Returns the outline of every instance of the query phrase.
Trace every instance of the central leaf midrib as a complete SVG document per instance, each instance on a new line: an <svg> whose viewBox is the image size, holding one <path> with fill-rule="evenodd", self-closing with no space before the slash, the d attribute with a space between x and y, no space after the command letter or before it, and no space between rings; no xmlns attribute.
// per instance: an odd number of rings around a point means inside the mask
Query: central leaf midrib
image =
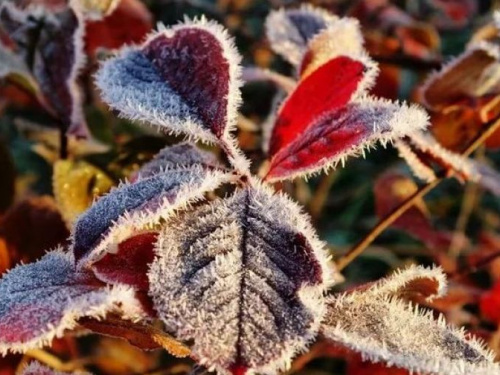
<svg viewBox="0 0 500 375"><path fill-rule="evenodd" d="M236 357L236 362L241 362L242 344L243 321L244 303L244 292L246 285L246 276L245 265L247 261L247 255L246 253L248 237L248 220L250 201L249 193L248 189L245 193L244 204L244 208L243 213L239 215L239 219L241 223L242 232L242 236L240 245L241 261L241 267L240 292L240 296L238 316L238 334L236 348L237 346Z"/></svg>

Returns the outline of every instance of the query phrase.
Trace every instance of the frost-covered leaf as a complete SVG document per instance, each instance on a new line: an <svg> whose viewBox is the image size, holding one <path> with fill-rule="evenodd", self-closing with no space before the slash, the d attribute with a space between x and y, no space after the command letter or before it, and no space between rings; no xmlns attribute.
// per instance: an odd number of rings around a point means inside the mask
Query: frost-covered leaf
<svg viewBox="0 0 500 375"><path fill-rule="evenodd" d="M100 48L112 50L120 48L125 45L142 42L153 27L153 17L143 2L139 0L119 0L116 8L108 15L105 18L87 21L85 27L85 34L84 38L86 51L89 56L94 56ZM92 2L96 0L89 0Z"/></svg>
<svg viewBox="0 0 500 375"><path fill-rule="evenodd" d="M189 356L190 352L189 348L177 341L161 330L149 324L143 323L135 323L128 320L124 320L114 316L110 316L103 320L98 320L90 318L84 318L79 320L79 325L84 327L95 333L127 340L131 344L143 350L153 350L163 348L173 355L180 358Z"/></svg>
<svg viewBox="0 0 500 375"><path fill-rule="evenodd" d="M84 136L89 135L82 112L80 92L77 82L79 71L84 62L82 37L83 29L82 22L71 8L51 13L41 7L37 7L21 10L15 7L12 2L4 2L0 9L0 25L17 45L19 54L35 79L45 99L45 104L69 134Z"/></svg>
<svg viewBox="0 0 500 375"><path fill-rule="evenodd" d="M410 208L395 221L391 226L407 233L426 244L432 250L447 250L451 245L453 234L445 231L441 231L434 228L427 206L423 200L418 200L415 205ZM377 216L382 219L388 215L418 190L417 184L405 175L389 171L377 178L374 185L375 207Z"/></svg>
<svg viewBox="0 0 500 375"><path fill-rule="evenodd" d="M237 109L241 100L239 89L240 85L240 59L233 42L221 26L202 17L200 20L190 21L175 26L170 29L161 28L158 32L152 34L142 46L123 49L117 56L106 61L97 74L97 85L101 89L103 99L112 107L128 118L145 122L158 127L164 131L187 135L208 142L220 143L231 159L237 159L241 168L245 169L247 164L239 154L230 133L235 127L237 119Z"/></svg>
<svg viewBox="0 0 500 375"><path fill-rule="evenodd" d="M275 122L270 143L269 153L272 157L281 149L285 147L295 139L320 116L327 112L345 106L362 88L368 62L355 60L347 57L339 57L330 61L300 82L297 87L289 96L280 109Z"/></svg>
<svg viewBox="0 0 500 375"><path fill-rule="evenodd" d="M478 162L456 153L450 151L441 146L432 136L421 132L415 132L408 137L399 141L398 146L401 155L406 161L416 176L428 182L435 180L436 176L432 169L432 165L436 165L447 173L454 173L459 179L476 182L491 192L496 195L500 195L500 173L485 164Z"/></svg>
<svg viewBox="0 0 500 375"><path fill-rule="evenodd" d="M0 279L0 353L15 352L24 352L31 349L40 347L51 342L53 338L62 336L65 331L74 327L78 319L85 316L96 317L102 317L109 311L122 312L129 317L136 317L142 314L142 309L135 297L135 291L129 287L118 285L108 288L89 271L75 268L74 259L70 253L63 253L60 249L47 254L38 262L16 267Z"/></svg>
<svg viewBox="0 0 500 375"><path fill-rule="evenodd" d="M214 154L210 152L202 150L192 143L184 142L173 146L168 146L159 152L152 160L145 164L137 171L136 175L137 177L146 178L163 171L166 169L172 169L180 167L199 167L203 169L210 170L218 169L222 170L224 169L223 165L219 162Z"/></svg>
<svg viewBox="0 0 500 375"><path fill-rule="evenodd" d="M364 55L365 51L363 47L364 42L359 23L355 18L340 18L330 23L330 25L315 36L308 44L308 48L300 62L299 72L301 77L305 77L327 62L336 57L341 56L348 56L352 58L357 59Z"/></svg>
<svg viewBox="0 0 500 375"><path fill-rule="evenodd" d="M282 9L271 12L266 19L266 27L267 37L273 50L278 53L295 66L299 65L306 50L310 40L322 30L326 28L330 23L338 19L336 16L331 14L324 10L307 5L304 5L297 9L286 10Z"/></svg>
<svg viewBox="0 0 500 375"><path fill-rule="evenodd" d="M213 190L222 184L231 180L232 176L229 172L218 170L210 170L199 165L191 167L179 167L171 169L137 180L132 183L124 183L96 201L88 210L79 217L74 226L73 243L72 248L77 261L92 254L90 261L97 259L107 251L112 251L111 247L135 233L150 229L164 219L169 217L175 210L183 208L195 201L202 198L205 193Z"/></svg>
<svg viewBox="0 0 500 375"><path fill-rule="evenodd" d="M447 325L442 317L435 320L432 313L421 310L400 298L397 293L387 293L395 288L391 287L387 290L387 286L395 283L405 272L400 275L381 282L364 291L357 291L344 295L329 297L327 312L322 328L324 336L335 342L361 353L364 359L374 362L382 362L416 372L437 375L486 375L499 373L500 366L494 363L494 355L485 348L483 344L462 331Z"/></svg>
<svg viewBox="0 0 500 375"><path fill-rule="evenodd" d="M138 234L125 240L117 245L116 253L108 253L99 260L91 265L96 277L107 284L122 284L134 287L137 291L148 291L149 287L149 283L147 274L155 256L154 249L157 238L157 232L145 232L147 233Z"/></svg>
<svg viewBox="0 0 500 375"><path fill-rule="evenodd" d="M437 297L441 297L446 293L447 287L447 283L446 276L441 268L428 268L421 266L417 266L413 265L402 270L398 270L388 277L373 284L369 289L369 293L380 296L392 296L403 299L412 301L419 300L431 300Z"/></svg>
<svg viewBox="0 0 500 375"><path fill-rule="evenodd" d="M92 203L96 198L106 193L112 188L114 184L110 177L100 169L84 161L62 160L58 160L54 163L53 170L52 185L54 196L60 211L68 227L71 228L78 216L84 212Z"/></svg>
<svg viewBox="0 0 500 375"><path fill-rule="evenodd" d="M268 191L263 187L248 187L236 192L232 197L201 206L167 221L160 233L156 249L157 257L150 270L150 293L159 316L179 340L194 340L193 355L201 363L225 373L229 371L240 373L252 370L271 373L288 366L293 355L303 349L314 336L323 314L323 292L330 283L334 272L328 265L323 246L317 239L306 219L297 207L285 197Z"/></svg>
<svg viewBox="0 0 500 375"><path fill-rule="evenodd" d="M91 375L87 372L78 371L69 373L67 372L57 371L43 365L38 362L32 361L18 374L23 375L68 375L72 374L77 375Z"/></svg>
<svg viewBox="0 0 500 375"><path fill-rule="evenodd" d="M320 170L335 167L339 162L344 163L347 157L360 155L378 142L384 144L414 131L425 128L428 122L426 113L418 108L380 100L365 98L331 110L325 111L311 120L297 137L273 155L266 179L271 180L289 179L298 176L309 175ZM281 126L278 119L276 127ZM284 126L283 131L290 127ZM285 133L287 137L291 133Z"/></svg>
<svg viewBox="0 0 500 375"><path fill-rule="evenodd" d="M482 97L489 94L498 94L500 91L500 51L499 47L491 43L485 42L481 42L471 46L461 55L443 67L440 71L433 74L426 81L421 90L421 95L425 106L434 110L441 110L451 105L459 103L464 100L475 99Z"/></svg>

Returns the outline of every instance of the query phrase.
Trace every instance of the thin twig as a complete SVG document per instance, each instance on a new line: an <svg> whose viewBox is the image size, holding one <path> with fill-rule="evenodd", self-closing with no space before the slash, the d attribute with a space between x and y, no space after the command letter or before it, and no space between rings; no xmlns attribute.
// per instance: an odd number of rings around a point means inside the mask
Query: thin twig
<svg viewBox="0 0 500 375"><path fill-rule="evenodd" d="M64 128L60 127L59 130L60 144L59 151L59 155L60 159L64 160L68 158L68 137Z"/></svg>
<svg viewBox="0 0 500 375"><path fill-rule="evenodd" d="M415 202L423 197L446 178L444 177L440 177L435 180L423 186L379 222L368 234L345 255L337 261L337 268L339 271L343 269L355 259L386 229L392 224L404 213L413 206ZM491 136L494 132L500 128L500 119L496 119L485 125L485 130L476 137L461 155L464 156L469 156ZM454 176L453 170L448 176L449 177Z"/></svg>
<svg viewBox="0 0 500 375"><path fill-rule="evenodd" d="M458 279L465 276L475 272L487 266L496 259L500 257L500 251L496 251L474 263L475 264L465 266L450 274L448 278L454 279Z"/></svg>
<svg viewBox="0 0 500 375"><path fill-rule="evenodd" d="M330 190L338 175L335 170L331 173L324 175L319 184L312 199L310 201L308 205L308 210L310 215L314 220L318 219L325 205Z"/></svg>
<svg viewBox="0 0 500 375"><path fill-rule="evenodd" d="M395 55L391 56L373 55L374 60L380 63L394 65L405 68L421 71L436 70L442 67L442 62L440 59L430 60L425 60L419 59L406 55Z"/></svg>

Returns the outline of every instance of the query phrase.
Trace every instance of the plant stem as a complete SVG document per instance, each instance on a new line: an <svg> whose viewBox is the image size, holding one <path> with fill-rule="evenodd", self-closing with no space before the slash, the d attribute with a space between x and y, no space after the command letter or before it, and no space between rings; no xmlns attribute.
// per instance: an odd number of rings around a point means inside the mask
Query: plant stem
<svg viewBox="0 0 500 375"><path fill-rule="evenodd" d="M317 220L320 216L324 207L329 194L331 188L339 174L332 170L332 172L323 176L313 197L308 204L309 212L313 220Z"/></svg>
<svg viewBox="0 0 500 375"><path fill-rule="evenodd" d="M63 127L59 127L60 144L59 153L60 159L64 160L68 158L68 138L66 132L66 131Z"/></svg>
<svg viewBox="0 0 500 375"><path fill-rule="evenodd" d="M339 259L336 264L339 271L343 270L348 265L355 259L386 229L411 207L412 207L417 200L422 198L441 182L446 178L444 177L440 177L435 180L424 185L412 195L385 217L357 244L344 256ZM477 136L465 150L460 154L463 156L468 156L474 152L478 147L482 145L487 138L493 134L496 130L500 129L500 118L498 118L486 124L485 125L485 130ZM449 177L454 176L453 170L448 176Z"/></svg>
<svg viewBox="0 0 500 375"><path fill-rule="evenodd" d="M382 63L388 64L415 70L418 71L423 71L434 70L438 69L442 67L442 61L438 59L434 60L425 60L414 58L410 56L404 55L397 55L389 57L383 56L377 56L376 54L372 56L377 62Z"/></svg>

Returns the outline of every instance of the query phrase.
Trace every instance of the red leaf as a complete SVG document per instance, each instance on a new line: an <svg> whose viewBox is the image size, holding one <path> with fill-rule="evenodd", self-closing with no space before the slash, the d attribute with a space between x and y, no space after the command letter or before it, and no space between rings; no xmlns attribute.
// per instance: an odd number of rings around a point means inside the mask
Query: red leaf
<svg viewBox="0 0 500 375"><path fill-rule="evenodd" d="M152 16L149 11L143 3L137 0L121 0L118 6L112 14L101 20L86 22L85 43L86 53L93 56L98 48L117 49L126 44L140 43L151 30L153 21Z"/></svg>
<svg viewBox="0 0 500 375"><path fill-rule="evenodd" d="M298 135L304 132L318 117L328 111L343 107L349 102L363 78L365 70L365 65L348 57L343 56L332 59L302 80L298 86L284 104L279 113L272 134L269 153L272 157L298 137Z"/></svg>
<svg viewBox="0 0 500 375"><path fill-rule="evenodd" d="M487 292L481 297L480 304L480 309L482 313L487 319L496 323L500 325L500 282L497 282L492 289Z"/></svg>
<svg viewBox="0 0 500 375"><path fill-rule="evenodd" d="M266 180L275 180L288 179L298 176L309 175L319 170L334 167L339 162L344 162L347 157L361 154L368 148L378 141L383 144L408 132L426 125L426 114L416 108L408 107L382 100L376 100L369 98L352 102L345 106L324 112L317 116L301 135L280 149L272 158Z"/></svg>
<svg viewBox="0 0 500 375"><path fill-rule="evenodd" d="M149 283L147 273L149 269L149 265L153 262L155 256L154 252L154 248L157 237L157 232L149 232L137 235L122 242L118 245L118 249L116 253L108 253L101 259L92 265L97 278L109 284L118 283L125 284L133 287L138 290L148 291Z"/></svg>

